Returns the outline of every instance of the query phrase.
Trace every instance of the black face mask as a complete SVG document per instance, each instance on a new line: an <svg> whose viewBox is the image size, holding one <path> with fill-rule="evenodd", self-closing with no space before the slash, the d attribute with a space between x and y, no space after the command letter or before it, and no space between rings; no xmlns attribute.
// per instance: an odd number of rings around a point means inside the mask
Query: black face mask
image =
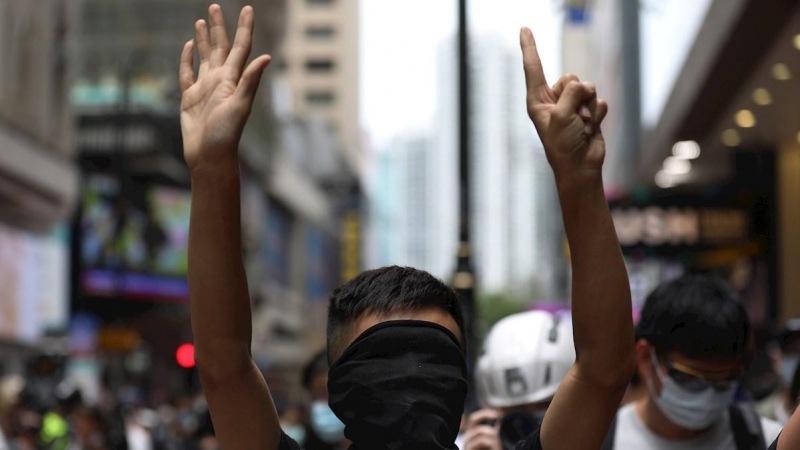
<svg viewBox="0 0 800 450"><path fill-rule="evenodd" d="M457 450L454 443L458 433L467 392L465 357L457 340L449 330L435 323L406 320L385 322L371 328L356 339L330 369L328 385L330 407L345 425L345 436L361 450Z"/></svg>

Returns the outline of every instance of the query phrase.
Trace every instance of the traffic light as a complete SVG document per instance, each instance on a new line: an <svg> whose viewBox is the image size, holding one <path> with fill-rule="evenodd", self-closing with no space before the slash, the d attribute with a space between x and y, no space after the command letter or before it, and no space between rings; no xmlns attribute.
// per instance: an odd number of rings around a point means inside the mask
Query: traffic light
<svg viewBox="0 0 800 450"><path fill-rule="evenodd" d="M178 347L175 356L177 364L181 367L187 369L195 368L194 345L190 343L184 343Z"/></svg>

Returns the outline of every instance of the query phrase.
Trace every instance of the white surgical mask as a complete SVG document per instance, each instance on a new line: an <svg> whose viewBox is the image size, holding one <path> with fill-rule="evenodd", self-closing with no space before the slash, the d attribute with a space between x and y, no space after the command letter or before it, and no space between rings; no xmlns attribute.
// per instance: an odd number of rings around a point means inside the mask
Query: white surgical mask
<svg viewBox="0 0 800 450"><path fill-rule="evenodd" d="M289 437L301 445L305 443L306 432L305 428L301 425L297 424L293 424L289 425L282 425L282 431Z"/></svg>
<svg viewBox="0 0 800 450"><path fill-rule="evenodd" d="M800 354L786 354L781 357L780 375L783 381L789 386L793 383L794 376L800 362Z"/></svg>
<svg viewBox="0 0 800 450"><path fill-rule="evenodd" d="M661 394L657 395L651 378L647 379L648 388L658 407L671 422L687 430L702 430L710 427L732 404L738 387L738 383L721 392L711 387L699 392L693 392L685 389L667 375L662 375L656 355L652 355L655 368L655 372L662 384Z"/></svg>
<svg viewBox="0 0 800 450"><path fill-rule="evenodd" d="M327 402L319 401L314 401L311 406L310 425L316 435L325 443L332 444L342 441L344 438L344 430L345 426L338 418L331 409Z"/></svg>

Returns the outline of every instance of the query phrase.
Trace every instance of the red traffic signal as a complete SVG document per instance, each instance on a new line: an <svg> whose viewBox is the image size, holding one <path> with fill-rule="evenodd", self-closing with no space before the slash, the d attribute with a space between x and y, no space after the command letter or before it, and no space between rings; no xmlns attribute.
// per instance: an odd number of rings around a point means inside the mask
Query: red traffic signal
<svg viewBox="0 0 800 450"><path fill-rule="evenodd" d="M176 352L175 357L177 362L180 367L188 369L195 367L194 345L190 343L186 343L179 346Z"/></svg>

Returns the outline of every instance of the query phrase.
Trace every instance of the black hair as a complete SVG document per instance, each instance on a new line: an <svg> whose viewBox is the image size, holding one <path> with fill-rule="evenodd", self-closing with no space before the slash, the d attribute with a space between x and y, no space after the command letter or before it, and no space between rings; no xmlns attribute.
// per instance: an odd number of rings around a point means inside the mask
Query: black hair
<svg viewBox="0 0 800 450"><path fill-rule="evenodd" d="M321 350L313 356L311 360L305 365L302 376L302 385L307 389L309 389L312 381L315 376L321 373L327 373L329 366L326 350Z"/></svg>
<svg viewBox="0 0 800 450"><path fill-rule="evenodd" d="M677 351L690 358L698 359L747 357L747 343L749 332L749 322L746 311L734 290L726 282L712 275L690 274L662 285L649 295L641 312L641 318L636 330L636 338L646 340L655 347L657 354L662 355L672 351Z"/></svg>
<svg viewBox="0 0 800 450"><path fill-rule="evenodd" d="M390 266L383 268L365 271L334 291L329 302L327 329L327 350L329 362L332 363L344 349L344 338L351 332L350 328L360 316L366 313L387 316L393 313L407 311L416 311L430 307L437 307L449 313L455 321L461 333L462 350L466 339L463 315L458 297L454 290L427 272L409 267Z"/></svg>

